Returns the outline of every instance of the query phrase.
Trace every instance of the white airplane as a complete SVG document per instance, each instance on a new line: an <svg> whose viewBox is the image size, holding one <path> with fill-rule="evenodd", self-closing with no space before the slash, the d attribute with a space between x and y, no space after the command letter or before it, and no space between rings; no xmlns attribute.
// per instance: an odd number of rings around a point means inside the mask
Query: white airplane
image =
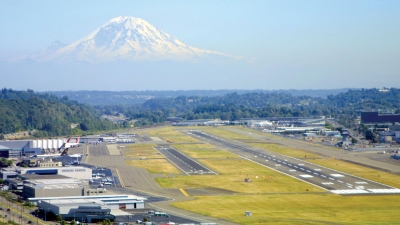
<svg viewBox="0 0 400 225"><path fill-rule="evenodd" d="M47 158L52 157L52 158L65 156L77 158L78 157L82 157L82 154L76 154L68 155L68 148L64 149L62 153L52 154L35 155L31 156L31 158Z"/></svg>
<svg viewBox="0 0 400 225"><path fill-rule="evenodd" d="M74 138L76 139L75 143L69 143L69 142L71 138L72 137L70 137L65 144L65 146L63 147L68 148L79 147L79 142L80 138L78 137L79 138Z"/></svg>

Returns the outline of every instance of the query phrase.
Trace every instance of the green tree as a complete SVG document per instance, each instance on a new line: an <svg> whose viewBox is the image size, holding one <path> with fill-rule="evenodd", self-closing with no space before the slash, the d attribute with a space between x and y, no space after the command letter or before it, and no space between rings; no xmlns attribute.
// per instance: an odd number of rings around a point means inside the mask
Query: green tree
<svg viewBox="0 0 400 225"><path fill-rule="evenodd" d="M104 220L103 219L102 225L111 225L111 221L108 219Z"/></svg>

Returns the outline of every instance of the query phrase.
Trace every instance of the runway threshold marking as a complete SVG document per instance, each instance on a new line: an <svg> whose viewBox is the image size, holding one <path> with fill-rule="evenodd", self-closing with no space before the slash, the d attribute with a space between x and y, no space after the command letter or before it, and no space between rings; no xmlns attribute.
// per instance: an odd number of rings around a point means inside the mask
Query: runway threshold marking
<svg viewBox="0 0 400 225"><path fill-rule="evenodd" d="M180 191L187 197L191 196L182 188L179 188Z"/></svg>
<svg viewBox="0 0 400 225"><path fill-rule="evenodd" d="M117 175L122 187L125 187L125 185L122 179L121 178L120 174L118 169L116 169Z"/></svg>

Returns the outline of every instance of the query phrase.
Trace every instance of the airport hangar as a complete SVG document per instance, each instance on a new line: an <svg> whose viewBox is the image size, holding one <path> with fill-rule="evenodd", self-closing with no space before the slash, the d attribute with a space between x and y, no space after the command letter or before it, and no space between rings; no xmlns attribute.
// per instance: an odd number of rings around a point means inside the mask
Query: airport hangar
<svg viewBox="0 0 400 225"><path fill-rule="evenodd" d="M23 157L21 156L29 155L42 154L43 150L41 148L37 148L31 147L31 141L1 141L0 144L0 157L4 158L8 158L17 159Z"/></svg>
<svg viewBox="0 0 400 225"><path fill-rule="evenodd" d="M13 189L22 190L23 196L27 198L32 197L41 197L48 196L46 197L67 196L80 196L84 195L90 191L88 182L92 177L92 171L90 168L80 167L63 167L43 168L37 167L39 168L24 168L18 171L17 170L19 179L7 179L6 181Z"/></svg>
<svg viewBox="0 0 400 225"><path fill-rule="evenodd" d="M56 215L61 215L63 220L78 220L90 223L93 223L107 219L114 220L119 216L130 216L131 214L123 211L120 209L143 209L146 198L139 197L132 195L104 195L102 196L74 196L68 197L46 198L28 198L29 201L37 205L41 209L47 212L52 212Z"/></svg>
<svg viewBox="0 0 400 225"><path fill-rule="evenodd" d="M75 179L91 180L92 178L92 169L84 167L78 166L74 166L72 167L43 167L25 168L21 168L19 172L21 175L28 174L41 174L39 175L51 174L56 175L54 174L63 175L68 177L77 178Z"/></svg>

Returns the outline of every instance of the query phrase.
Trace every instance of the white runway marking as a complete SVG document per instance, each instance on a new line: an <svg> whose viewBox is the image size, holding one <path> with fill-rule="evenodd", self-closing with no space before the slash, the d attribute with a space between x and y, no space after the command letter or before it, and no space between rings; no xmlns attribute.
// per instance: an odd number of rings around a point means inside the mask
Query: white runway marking
<svg viewBox="0 0 400 225"><path fill-rule="evenodd" d="M344 175L338 174L330 174L331 176L336 177L344 177Z"/></svg>
<svg viewBox="0 0 400 225"><path fill-rule="evenodd" d="M301 177L306 178L312 178L313 176L306 174L302 175L300 175Z"/></svg>
<svg viewBox="0 0 400 225"><path fill-rule="evenodd" d="M369 193L368 191L357 189L344 189L340 190L331 190L332 193L339 194L362 194Z"/></svg>
<svg viewBox="0 0 400 225"><path fill-rule="evenodd" d="M369 189L367 190L373 193L400 193L400 189Z"/></svg>

